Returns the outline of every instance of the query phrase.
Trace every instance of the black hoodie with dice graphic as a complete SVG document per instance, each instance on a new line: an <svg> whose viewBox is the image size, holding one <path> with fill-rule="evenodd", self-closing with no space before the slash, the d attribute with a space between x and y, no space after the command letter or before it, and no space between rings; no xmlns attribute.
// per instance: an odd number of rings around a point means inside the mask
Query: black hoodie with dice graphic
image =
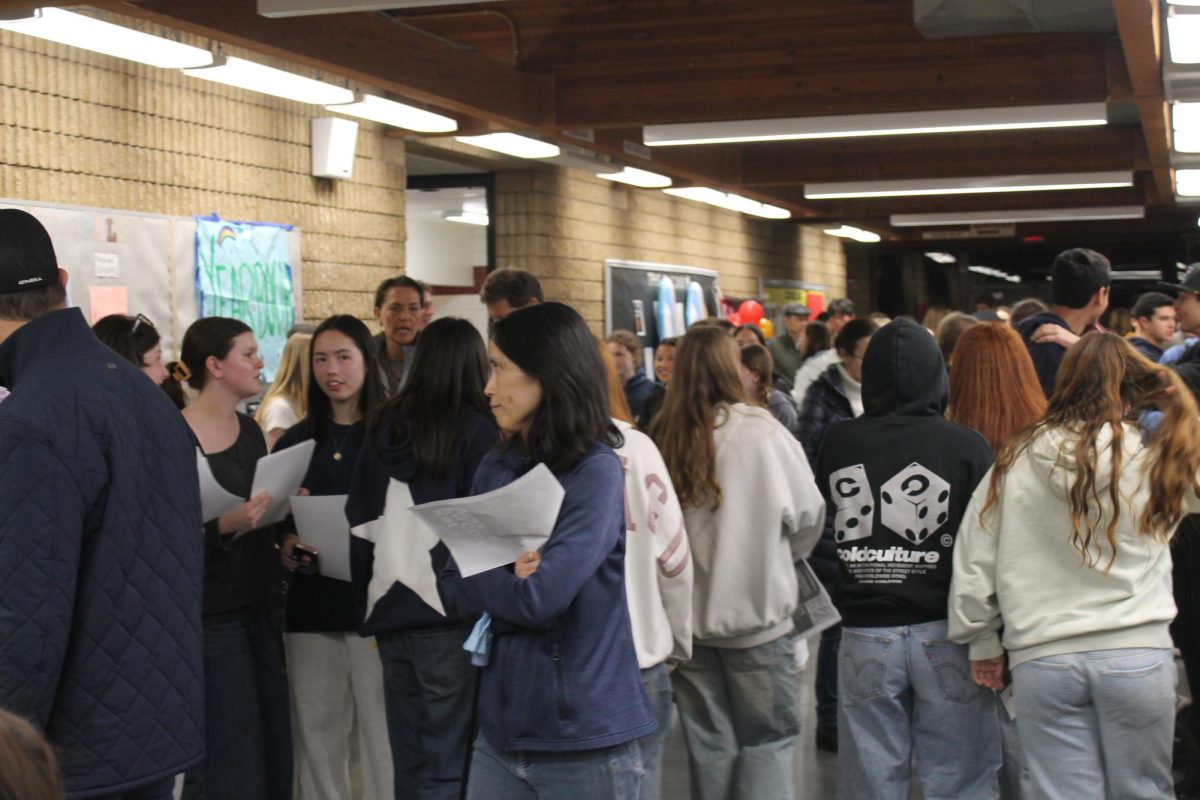
<svg viewBox="0 0 1200 800"><path fill-rule="evenodd" d="M932 336L921 325L899 318L873 335L864 357L862 375L864 416L833 425L824 437L814 472L833 519L839 559L839 578L835 599L847 627L895 627L945 619L952 566L952 550L961 518L975 488L991 465L993 455L985 439L977 432L943 419L949 389L943 360Z"/></svg>

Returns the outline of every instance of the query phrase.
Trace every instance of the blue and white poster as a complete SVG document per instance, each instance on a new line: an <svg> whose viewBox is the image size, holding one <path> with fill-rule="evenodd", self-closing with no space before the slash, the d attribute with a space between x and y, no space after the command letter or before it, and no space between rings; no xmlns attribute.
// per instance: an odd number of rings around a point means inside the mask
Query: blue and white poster
<svg viewBox="0 0 1200 800"><path fill-rule="evenodd" d="M263 382L273 382L288 332L295 323L295 303L292 267L288 262L288 232L292 226L273 224L224 221L215 216L197 217L195 241L196 285L200 317L218 316L238 318L252 328L264 363Z"/></svg>

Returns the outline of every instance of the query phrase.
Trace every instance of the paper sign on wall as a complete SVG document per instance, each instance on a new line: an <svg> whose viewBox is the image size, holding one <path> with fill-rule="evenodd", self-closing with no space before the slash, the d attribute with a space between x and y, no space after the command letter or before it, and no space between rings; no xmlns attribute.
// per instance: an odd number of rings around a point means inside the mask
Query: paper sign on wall
<svg viewBox="0 0 1200 800"><path fill-rule="evenodd" d="M120 274L119 261L119 256L114 253L94 253L94 276L98 278L109 278L114 279L119 278Z"/></svg>
<svg viewBox="0 0 1200 800"><path fill-rule="evenodd" d="M90 286L89 291L89 303L90 321L93 326L101 319L109 315L118 314L124 315L128 313L128 290L126 286Z"/></svg>
<svg viewBox="0 0 1200 800"><path fill-rule="evenodd" d="M217 316L238 318L252 328L264 363L262 379L268 383L274 379L288 332L295 323L295 303L292 269L288 261L287 233L292 226L224 221L215 216L196 218L196 285L201 317Z"/></svg>

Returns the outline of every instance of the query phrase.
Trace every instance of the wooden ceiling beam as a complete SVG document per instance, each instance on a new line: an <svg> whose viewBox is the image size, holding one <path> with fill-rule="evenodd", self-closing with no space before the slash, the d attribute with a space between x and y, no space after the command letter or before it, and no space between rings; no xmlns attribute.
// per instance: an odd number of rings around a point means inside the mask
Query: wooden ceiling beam
<svg viewBox="0 0 1200 800"><path fill-rule="evenodd" d="M408 100L433 104L440 110L484 118L516 130L544 124L554 116L554 76L530 73L497 63L477 53L456 48L453 44L374 14L342 14L335 18L305 17L270 19L257 15L255 0L142 0L126 2L100 0L94 4L125 15L151 19L161 24L199 34L270 56L281 58L388 90Z"/></svg>
<svg viewBox="0 0 1200 800"><path fill-rule="evenodd" d="M1133 169L1139 130L1132 126L1101 126L1085 128L877 137L744 145L741 149L742 183L761 188L817 182L922 178L945 178L979 174L981 165L1003 165L1003 174L1063 173ZM710 148L656 148L662 150Z"/></svg>
<svg viewBox="0 0 1200 800"><path fill-rule="evenodd" d="M1161 76L1162 62L1162 21L1159 0L1114 0L1114 8L1133 95L1138 107L1146 144L1146 152L1154 182L1154 197L1161 204L1172 204L1174 200L1174 178L1170 163L1171 129Z"/></svg>

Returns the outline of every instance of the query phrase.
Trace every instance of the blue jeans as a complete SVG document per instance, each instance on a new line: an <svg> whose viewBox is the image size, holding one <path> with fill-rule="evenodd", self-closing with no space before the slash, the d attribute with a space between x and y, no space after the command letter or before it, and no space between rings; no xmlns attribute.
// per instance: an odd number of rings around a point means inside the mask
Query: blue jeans
<svg viewBox="0 0 1200 800"><path fill-rule="evenodd" d="M472 628L470 623L376 635L384 676L384 697L394 772L395 796L425 800L457 800L460 794L470 737L477 671L470 663L470 655L461 648Z"/></svg>
<svg viewBox="0 0 1200 800"><path fill-rule="evenodd" d="M642 683L657 723L656 731L638 740L641 751L641 757L644 773L641 784L640 800L659 800L662 792L662 769L663 747L668 734L672 710L672 693L670 676L665 662L641 671Z"/></svg>
<svg viewBox="0 0 1200 800"><path fill-rule="evenodd" d="M1001 749L997 702L994 692L973 683L966 646L948 641L946 620L917 625L888 628L843 628L839 668L839 745L837 797L843 800L907 800L914 750L922 793L926 800L987 800L998 797Z"/></svg>
<svg viewBox="0 0 1200 800"><path fill-rule="evenodd" d="M694 644L692 661L678 666L671 676L688 753L693 798L700 800L726 800L730 798L749 800L790 800L794 795L794 758L800 726L794 654L794 635L788 634L768 643L745 649L712 648Z"/></svg>
<svg viewBox="0 0 1200 800"><path fill-rule="evenodd" d="M637 800L643 770L638 742L633 741L603 749L571 752L510 752L494 747L481 734L475 741L467 792L467 800Z"/></svg>
<svg viewBox="0 0 1200 800"><path fill-rule="evenodd" d="M220 622L203 624L207 759L186 774L183 800L290 800L292 796L293 763L288 688L281 634L271 619L269 609L264 607L248 610L235 620L224 616Z"/></svg>
<svg viewBox="0 0 1200 800"><path fill-rule="evenodd" d="M1176 671L1171 650L1147 648L1094 651L1039 658L1017 666L1013 672L1017 711L1016 720L1024 754L1038 797L1052 800L1082 798L1119 798L1123 800L1173 797L1172 750L1174 732Z"/></svg>

